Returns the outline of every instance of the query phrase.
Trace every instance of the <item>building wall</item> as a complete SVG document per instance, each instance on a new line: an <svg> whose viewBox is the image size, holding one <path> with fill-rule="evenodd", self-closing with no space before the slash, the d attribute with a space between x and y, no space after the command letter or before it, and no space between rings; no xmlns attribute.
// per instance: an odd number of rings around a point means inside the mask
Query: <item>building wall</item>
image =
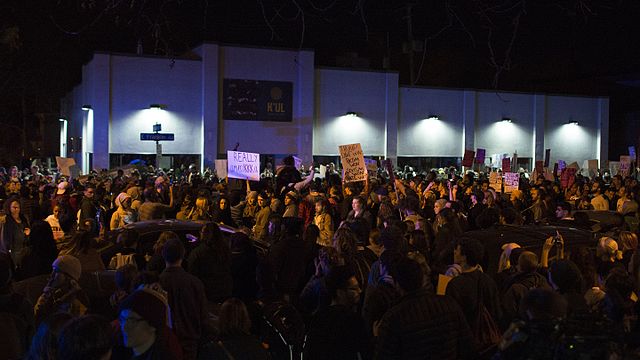
<svg viewBox="0 0 640 360"><path fill-rule="evenodd" d="M312 138L314 63L313 52L309 51L277 50L261 48L239 47L220 47L220 72L219 85L222 86L223 79L241 79L271 81L287 81L293 83L293 122L252 121L236 120L221 120L219 130L220 134L219 152L223 153L234 148L236 143L240 143L239 150L266 154L297 154L308 164L312 158L311 146Z"/></svg>
<svg viewBox="0 0 640 360"><path fill-rule="evenodd" d="M463 137L459 135L463 134L463 92L458 90L431 89L427 88L403 87L400 91L398 125L398 156L454 157L460 156L463 149ZM439 120L427 119L429 115L438 115Z"/></svg>
<svg viewBox="0 0 640 360"><path fill-rule="evenodd" d="M358 71L351 71L344 69L324 69L316 69L316 118L313 134L313 155L335 155L339 153L338 146L344 144L361 143L365 155L396 157L396 151L387 154L387 143L389 138L397 137L397 130L390 129L393 134L387 134L387 123L393 123L394 127L397 122L398 73ZM356 112L358 117L346 116L346 112ZM389 99L395 99L392 103Z"/></svg>
<svg viewBox="0 0 640 360"><path fill-rule="evenodd" d="M201 74L201 61L161 59L142 57L111 55L111 116L109 153L129 153L156 154L155 141L140 141L140 133L151 133L156 122L161 124L163 133L175 133L175 141L161 141L163 153L170 154L200 154L202 141L201 90L200 84ZM149 109L150 104L166 104L166 110Z"/></svg>

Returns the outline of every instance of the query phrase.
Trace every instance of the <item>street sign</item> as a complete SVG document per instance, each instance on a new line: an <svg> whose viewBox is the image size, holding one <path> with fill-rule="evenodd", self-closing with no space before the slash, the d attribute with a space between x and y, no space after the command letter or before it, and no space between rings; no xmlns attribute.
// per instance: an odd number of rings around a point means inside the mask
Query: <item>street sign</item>
<svg viewBox="0 0 640 360"><path fill-rule="evenodd" d="M172 133L140 133L140 140L145 141L174 141L174 134Z"/></svg>

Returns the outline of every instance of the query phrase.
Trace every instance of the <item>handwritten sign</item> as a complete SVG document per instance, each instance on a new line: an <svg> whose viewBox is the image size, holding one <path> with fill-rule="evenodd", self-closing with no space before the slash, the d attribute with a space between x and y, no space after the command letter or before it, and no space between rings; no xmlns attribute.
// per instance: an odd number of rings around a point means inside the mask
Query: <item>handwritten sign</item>
<svg viewBox="0 0 640 360"><path fill-rule="evenodd" d="M215 161L215 166L216 174L219 179L223 179L227 177L227 171L228 167L227 160L225 159L218 159L216 160Z"/></svg>
<svg viewBox="0 0 640 360"><path fill-rule="evenodd" d="M232 151L227 151L228 160L227 161L228 165L227 170L229 178L242 179L246 179L256 181L260 181L260 155L256 153L252 153Z"/></svg>
<svg viewBox="0 0 640 360"><path fill-rule="evenodd" d="M519 184L520 174L518 173L517 173L508 172L504 173L504 192L506 193L510 193L514 191L519 189Z"/></svg>
<svg viewBox="0 0 640 360"><path fill-rule="evenodd" d="M343 180L346 183L360 181L366 181L368 178L368 174L364 159L362 148L360 143L356 143L357 144L340 145L339 148L344 175Z"/></svg>
<svg viewBox="0 0 640 360"><path fill-rule="evenodd" d="M620 161L619 174L623 176L624 177L629 176L631 167L631 157L626 155L622 155L624 156L620 156Z"/></svg>
<svg viewBox="0 0 640 360"><path fill-rule="evenodd" d="M377 161L373 159L365 159L365 162L367 170L370 172L376 173L378 169Z"/></svg>
<svg viewBox="0 0 640 360"><path fill-rule="evenodd" d="M473 162L475 153L473 150L465 150L463 159L462 164L462 166L469 167L473 166Z"/></svg>
<svg viewBox="0 0 640 360"><path fill-rule="evenodd" d="M71 167L76 165L76 161L72 158L68 158L56 156L56 163L59 170L62 175L67 176L72 176L72 174Z"/></svg>

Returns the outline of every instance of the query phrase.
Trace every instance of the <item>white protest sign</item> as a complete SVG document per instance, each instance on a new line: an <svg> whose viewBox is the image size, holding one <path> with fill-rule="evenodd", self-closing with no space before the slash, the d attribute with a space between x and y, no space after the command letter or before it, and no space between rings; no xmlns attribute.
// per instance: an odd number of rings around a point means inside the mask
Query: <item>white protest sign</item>
<svg viewBox="0 0 640 360"><path fill-rule="evenodd" d="M73 158L68 158L56 156L56 163L59 170L62 175L67 176L72 176L71 167L77 164Z"/></svg>
<svg viewBox="0 0 640 360"><path fill-rule="evenodd" d="M215 162L215 166L216 174L219 179L223 179L227 177L227 172L228 164L226 159L216 159Z"/></svg>
<svg viewBox="0 0 640 360"><path fill-rule="evenodd" d="M356 143L357 144L340 145L339 150L344 174L343 181L345 183L360 181L366 181L368 178L368 174L364 159L362 148L360 143Z"/></svg>
<svg viewBox="0 0 640 360"><path fill-rule="evenodd" d="M620 167L620 162L618 161L609 161L609 169L611 170L611 174L613 175L617 175L619 173Z"/></svg>
<svg viewBox="0 0 640 360"><path fill-rule="evenodd" d="M260 155L256 153L252 153L232 151L227 151L227 161L228 165L227 170L229 178L246 179L256 181L260 181Z"/></svg>
<svg viewBox="0 0 640 360"><path fill-rule="evenodd" d="M319 176L320 178L324 178L326 177L327 167L324 165L320 165L319 168Z"/></svg>
<svg viewBox="0 0 640 360"><path fill-rule="evenodd" d="M499 193L502 192L502 181L503 183L502 176L497 172L492 172L490 175L489 184L490 182L490 187L492 187L495 191Z"/></svg>
<svg viewBox="0 0 640 360"><path fill-rule="evenodd" d="M508 173L504 173L504 192L506 193L510 193L519 188L519 184L520 174L518 173L506 172Z"/></svg>

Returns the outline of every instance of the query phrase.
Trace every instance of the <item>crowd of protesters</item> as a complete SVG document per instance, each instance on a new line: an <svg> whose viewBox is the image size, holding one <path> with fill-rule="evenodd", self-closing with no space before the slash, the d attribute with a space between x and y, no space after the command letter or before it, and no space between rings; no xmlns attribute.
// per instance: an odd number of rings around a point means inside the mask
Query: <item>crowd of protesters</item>
<svg viewBox="0 0 640 360"><path fill-rule="evenodd" d="M640 288L640 261L637 257L639 184L633 176L575 176L569 184L542 176L521 176L519 189L506 194L490 186L488 174L442 169L417 173L407 168L391 177L381 170L362 183L345 183L331 164L321 179L311 167L307 173L295 168L292 156L273 172L269 165L259 182L218 179L213 171L198 172L194 166L167 171L145 168L96 172L74 179L34 166L26 170L0 168L0 313L0 359L287 359L302 356L306 359L592 359L640 356L639 292ZM520 238L501 239L501 256L487 259L484 242L473 234L506 226L529 230L548 225L586 230L593 236L582 246L567 250L560 232L541 241L535 249L518 243ZM203 223L197 238L182 239L176 232L162 231L151 247L139 247L140 233L126 225L161 218ZM624 221L608 233L599 233L585 213L577 210L607 210ZM115 291L97 300L88 284L108 272L114 273ZM110 243L106 234L121 227L117 241ZM488 272L487 261L497 263L497 273ZM236 229L232 235L222 233L221 226Z"/></svg>

